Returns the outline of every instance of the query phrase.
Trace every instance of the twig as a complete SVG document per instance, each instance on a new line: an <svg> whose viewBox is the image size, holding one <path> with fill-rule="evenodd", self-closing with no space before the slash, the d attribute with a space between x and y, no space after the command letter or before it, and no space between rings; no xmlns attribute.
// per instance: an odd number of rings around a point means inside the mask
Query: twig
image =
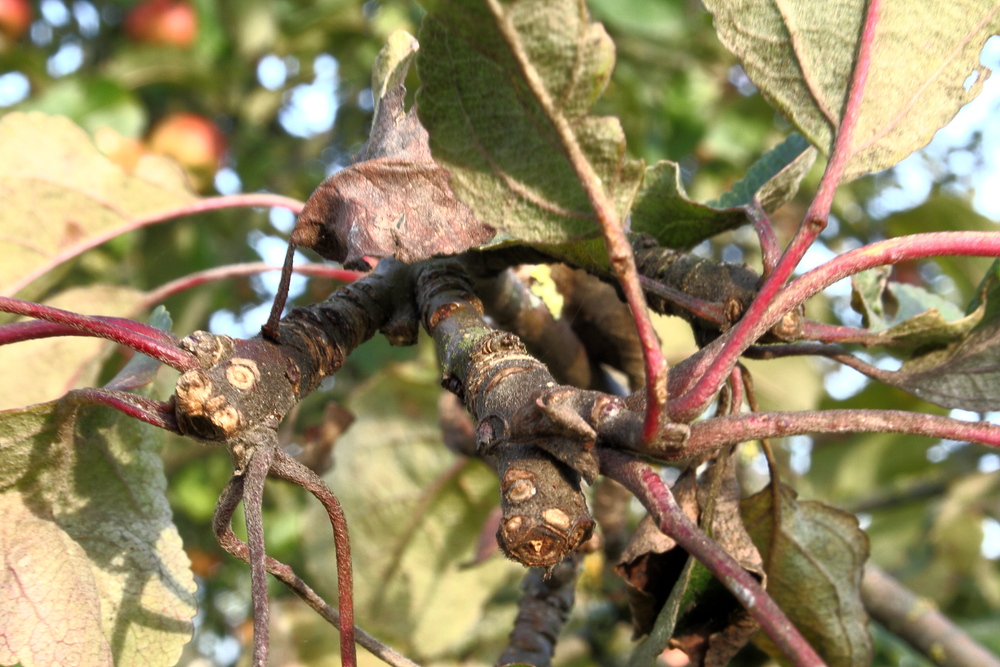
<svg viewBox="0 0 1000 667"><path fill-rule="evenodd" d="M942 416L897 410L853 409L833 410L789 412L759 412L717 417L697 422L691 425L691 435L685 448L689 454L714 450L720 447L766 437L777 437L813 433L867 433L872 432L901 433L954 440L975 442L1000 448L1000 427L986 422L967 422Z"/></svg>
<svg viewBox="0 0 1000 667"><path fill-rule="evenodd" d="M762 256L763 277L768 277L773 271L780 259L781 249L772 224L768 215L759 201L755 197L751 203L746 207L746 211L751 220L759 240Z"/></svg>
<svg viewBox="0 0 1000 667"><path fill-rule="evenodd" d="M145 295L142 308L147 308L160 303L166 299L181 292L206 283L230 278L241 277L272 271L281 271L282 267L260 262L227 265L193 273L164 284ZM366 274L329 265L311 263L295 267L294 272L298 274L326 278L342 282L352 282L361 278Z"/></svg>
<svg viewBox="0 0 1000 667"><path fill-rule="evenodd" d="M582 559L578 553L574 553L548 571L536 568L527 573L522 585L523 595L519 603L519 611L510 635L509 643L497 661L498 665L528 664L537 667L546 667L550 665L558 637L574 602L576 585Z"/></svg>
<svg viewBox="0 0 1000 667"><path fill-rule="evenodd" d="M251 456L244 474L245 478L243 496L246 521L248 552L251 569L251 591L253 606L253 667L267 667L269 646L269 598L267 590L264 535L262 517L262 509L264 484L273 459L277 444L275 435L273 447L268 443L258 446Z"/></svg>
<svg viewBox="0 0 1000 667"><path fill-rule="evenodd" d="M866 608L873 618L936 664L951 667L1000 667L1000 659L978 643L934 607L933 603L914 594L876 565L867 563L862 581L861 594Z"/></svg>
<svg viewBox="0 0 1000 667"><path fill-rule="evenodd" d="M242 497L244 478L240 476L233 476L220 496L213 520L213 528L220 545L231 555L245 562L249 562L248 546L237 538L230 525L231 519ZM266 559L267 570L297 595L328 622L335 626L340 626L340 616L337 610L324 601L317 593L295 574L291 567L269 556ZM357 642L374 655L393 667L417 667L416 664L380 642L358 626L353 626Z"/></svg>
<svg viewBox="0 0 1000 667"><path fill-rule="evenodd" d="M274 463L270 471L273 475L297 485L308 491L322 503L328 515L334 535L338 588L339 627L341 642L341 664L345 667L354 667L357 661L356 656L354 626L353 581L349 537L346 519L339 501L329 488L317 474L291 457L280 448L275 448Z"/></svg>
<svg viewBox="0 0 1000 667"><path fill-rule="evenodd" d="M248 193L244 194L207 198L145 216L138 217L72 245L62 252L52 257L43 265L25 275L5 289L7 295L12 295L17 293L36 279L49 272L53 267L69 260L120 235L148 226L185 216L209 211L233 208L268 207L286 208L297 214L303 207L304 203L289 197L266 193Z"/></svg>

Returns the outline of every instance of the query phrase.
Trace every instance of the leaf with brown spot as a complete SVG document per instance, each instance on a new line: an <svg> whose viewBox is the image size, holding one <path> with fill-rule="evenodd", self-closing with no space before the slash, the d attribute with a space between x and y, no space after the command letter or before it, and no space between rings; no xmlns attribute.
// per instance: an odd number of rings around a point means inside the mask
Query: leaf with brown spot
<svg viewBox="0 0 1000 667"><path fill-rule="evenodd" d="M483 244L494 236L494 229L477 221L470 209L455 198L448 182L448 173L432 160L427 135L417 116L416 107L404 110L405 89L402 82L418 47L416 40L401 30L392 35L373 66L373 89L377 94L370 138L354 158L351 165L330 177L317 188L304 207L291 238L292 242L312 249L326 258L343 263L346 267L368 269L364 256L394 257L404 262L414 262L441 254L455 254Z"/></svg>

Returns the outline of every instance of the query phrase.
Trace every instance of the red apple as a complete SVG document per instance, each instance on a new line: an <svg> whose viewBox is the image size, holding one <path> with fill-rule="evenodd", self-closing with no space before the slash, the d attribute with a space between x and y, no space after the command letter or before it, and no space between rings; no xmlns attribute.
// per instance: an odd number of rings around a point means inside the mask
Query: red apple
<svg viewBox="0 0 1000 667"><path fill-rule="evenodd" d="M0 36L11 41L16 41L26 32L30 25L33 17L33 10L28 0L0 0Z"/></svg>
<svg viewBox="0 0 1000 667"><path fill-rule="evenodd" d="M225 137L219 128L209 119L194 113L181 112L168 115L158 122L151 131L147 139L147 146L150 151L172 157L186 169L200 189L206 187L221 164L226 148Z"/></svg>
<svg viewBox="0 0 1000 667"><path fill-rule="evenodd" d="M135 41L153 44L170 45L185 48L192 44L197 34L198 26L196 10L191 3L183 0L144 0L131 9L124 19L124 28L127 35Z"/></svg>

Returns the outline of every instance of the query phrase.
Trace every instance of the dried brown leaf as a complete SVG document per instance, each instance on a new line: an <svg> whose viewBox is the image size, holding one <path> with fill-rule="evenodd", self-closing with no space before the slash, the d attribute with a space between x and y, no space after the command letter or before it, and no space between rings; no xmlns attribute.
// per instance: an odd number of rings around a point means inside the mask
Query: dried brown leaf
<svg viewBox="0 0 1000 667"><path fill-rule="evenodd" d="M370 137L349 166L326 179L307 201L292 235L292 242L312 249L324 257L354 268L368 269L363 256L392 257L410 263L441 254L454 254L482 244L494 236L494 229L477 221L470 209L455 198L448 182L448 172L436 164L431 157L428 135L417 117L416 106L407 111L404 107L405 89L401 82L417 48L416 40L404 33L395 33L373 68L373 90L386 92L377 99Z"/></svg>

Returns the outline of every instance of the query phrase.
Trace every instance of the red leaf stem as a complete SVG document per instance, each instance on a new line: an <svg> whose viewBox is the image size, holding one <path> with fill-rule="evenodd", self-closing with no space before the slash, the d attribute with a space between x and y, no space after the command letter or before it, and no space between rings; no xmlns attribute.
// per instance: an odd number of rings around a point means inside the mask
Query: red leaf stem
<svg viewBox="0 0 1000 667"><path fill-rule="evenodd" d="M169 403L152 399L125 391L95 388L85 388L72 391L71 395L74 400L81 403L95 405L103 405L117 410L129 416L158 427L176 433L180 433L176 423L173 406Z"/></svg>
<svg viewBox="0 0 1000 667"><path fill-rule="evenodd" d="M486 4L496 20L497 25L524 77L525 81L558 135L571 165L576 173L593 209L602 232L612 269L621 286L636 326L643 354L646 377L646 412L642 435L643 442L652 443L661 436L661 427L666 419L668 366L656 335L639 280L633 251L625 233L625 229L614 205L579 144L569 121L556 106L539 74L525 51L511 20L498 0L486 0Z"/></svg>
<svg viewBox="0 0 1000 667"><path fill-rule="evenodd" d="M209 282L252 275L270 271L280 271L283 267L260 262L232 264L192 273L167 283L148 293L143 303L146 308L159 304L168 298L186 290ZM292 270L296 273L314 277L320 277L346 283L352 282L366 275L360 272L347 270L337 266L315 263L297 266Z"/></svg>
<svg viewBox="0 0 1000 667"><path fill-rule="evenodd" d="M716 451L719 447L757 439L819 433L861 433L872 432L899 433L960 441L974 442L1000 448L1000 426L985 422L968 422L937 415L895 410L855 409L792 412L786 411L746 413L718 417L693 423L685 449L694 454L700 451Z"/></svg>
<svg viewBox="0 0 1000 667"><path fill-rule="evenodd" d="M26 286L58 265L108 241L113 238L135 230L184 216L208 211L232 208L261 207L272 207L285 208L299 214L304 204L296 199L268 193L248 193L243 194L208 198L146 216L139 217L83 240L51 258L45 264L26 274L6 289L6 294L11 295L16 294Z"/></svg>
<svg viewBox="0 0 1000 667"><path fill-rule="evenodd" d="M129 347L183 372L199 365L195 356L179 347L177 339L171 334L150 325L122 318L83 315L41 304L0 296L0 311L36 318L82 331L87 335L108 339Z"/></svg>
<svg viewBox="0 0 1000 667"><path fill-rule="evenodd" d="M763 278L769 276L775 268L781 256L781 248L769 217L759 201L755 199L745 209L750 218L759 239L762 255Z"/></svg>
<svg viewBox="0 0 1000 667"><path fill-rule="evenodd" d="M878 0L869 0L858 52L858 56L840 126L837 131L834 145L817 193L800 226L781 258L740 321L735 325L709 371L683 396L672 402L669 412L672 419L689 422L698 416L735 364L739 356L760 334L757 330L773 302L806 252L825 227L833 197L851 153L851 142L859 114L870 63L870 54L878 18Z"/></svg>
<svg viewBox="0 0 1000 667"><path fill-rule="evenodd" d="M878 242L849 251L799 277L775 295L771 304L754 319L750 315L761 298L757 296L744 318L728 332L725 343L712 364L701 377L686 393L669 403L670 415L676 421L690 422L702 411L725 376L721 371L728 366L730 353L739 355L755 340L772 326L786 313L837 281L865 270L906 260L946 256L1000 257L1000 232L934 232L904 236ZM845 331L831 330L833 336L829 340L846 341ZM733 346L733 340L739 340L739 346ZM718 377L710 383L706 378ZM813 331L821 331L813 326Z"/></svg>

